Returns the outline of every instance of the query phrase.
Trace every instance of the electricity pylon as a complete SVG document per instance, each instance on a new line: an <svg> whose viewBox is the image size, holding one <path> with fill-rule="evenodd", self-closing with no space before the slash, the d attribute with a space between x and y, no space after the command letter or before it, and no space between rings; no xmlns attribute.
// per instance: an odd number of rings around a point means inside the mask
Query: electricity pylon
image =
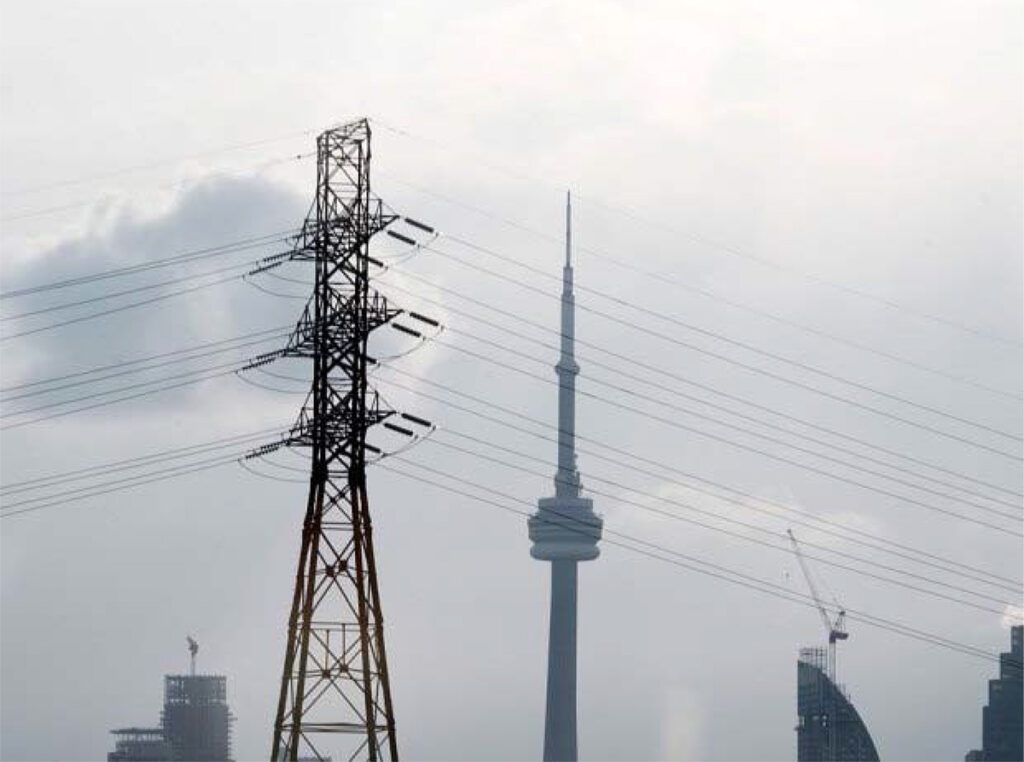
<svg viewBox="0 0 1024 762"><path fill-rule="evenodd" d="M311 449L311 471L271 750L272 760L296 760L299 755L323 759L331 753L324 746L346 738L351 742L344 752L350 758L397 759L398 753L366 482L366 464L366 431L394 414L367 385L368 339L371 333L401 313L369 286L369 239L396 220L370 192L370 127L364 119L321 133L317 139L317 191L313 209L284 259L311 261L315 269L314 292L284 349L255 359L252 367L286 356L312 359L312 387L297 421L282 440L252 453L261 456L281 446L302 446Z"/></svg>

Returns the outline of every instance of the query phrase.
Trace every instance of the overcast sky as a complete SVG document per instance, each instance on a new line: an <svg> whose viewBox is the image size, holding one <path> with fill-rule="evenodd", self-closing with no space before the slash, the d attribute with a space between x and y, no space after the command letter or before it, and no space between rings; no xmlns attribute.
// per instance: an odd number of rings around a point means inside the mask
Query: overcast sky
<svg viewBox="0 0 1024 762"><path fill-rule="evenodd" d="M378 256L397 257L378 285L394 303L439 317L450 330L378 372L374 381L392 406L437 422L438 435L405 453L395 469L438 468L528 503L551 493L555 451L550 441L472 415L428 394L549 436L548 431L438 389L434 383L554 424L553 335L516 317L557 328L565 189L574 191L578 298L580 471L608 528L806 594L784 534L789 525L824 559L975 603L974 608L812 560L820 584L847 606L995 653L1008 647L1006 606L1021 606L1020 594L884 553L753 510L784 506L1003 577L1021 580L1020 498L962 477L1021 492L1023 5L1019 2L589 2L510 3L4 2L0 5L0 270L3 292L286 230L302 223L314 185L314 135L359 115L373 119L373 188L392 207L449 235L407 260L396 241L374 241ZM186 633L198 637L200 670L227 675L237 759L267 758L305 493L301 454L280 453L256 475L232 465L2 519L0 523L0 755L5 759L105 759L114 727L158 723L164 674L187 670ZM369 484L400 749L408 759L537 759L542 744L549 568L531 559L524 517L375 468ZM826 641L815 611L610 545L580 571L580 757L586 759L794 759L797 651ZM307 367L285 360L246 381L232 375L14 428L75 405L17 414L44 405L227 363L275 346L271 343L3 404L1 477L3 485L291 423L301 403ZM3 322L0 383L5 388L294 323L310 274L294 264L281 280L231 281L107 316L23 336L11 335L197 282ZM885 759L958 759L981 742L981 707L997 665L852 621L839 672ZM281 249L269 246L74 288L0 300L3 317L244 263ZM748 493L738 506L685 487L680 470ZM769 542L774 549L639 509L638 503ZM1 496L4 505L76 488L72 483ZM466 435L548 461L540 463L464 439ZM374 347L382 357L413 348L391 339Z"/></svg>

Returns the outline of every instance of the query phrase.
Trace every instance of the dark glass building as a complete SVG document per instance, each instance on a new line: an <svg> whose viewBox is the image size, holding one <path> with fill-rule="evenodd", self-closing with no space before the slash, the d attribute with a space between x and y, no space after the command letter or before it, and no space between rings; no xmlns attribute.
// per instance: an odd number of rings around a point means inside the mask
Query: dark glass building
<svg viewBox="0 0 1024 762"><path fill-rule="evenodd" d="M990 680L988 686L988 704L982 708L982 749L969 751L964 759L971 760L1000 761L1007 760L1024 761L1024 721L1024 671L1021 666L1024 661L1024 626L1013 626L1011 630L1011 651L1000 654L999 678Z"/></svg>
<svg viewBox="0 0 1024 762"><path fill-rule="evenodd" d="M878 762L878 754L872 739L863 721L845 693L828 676L825 667L827 660L825 648L801 649L798 662L797 681L798 695L797 762L819 762L830 760Z"/></svg>

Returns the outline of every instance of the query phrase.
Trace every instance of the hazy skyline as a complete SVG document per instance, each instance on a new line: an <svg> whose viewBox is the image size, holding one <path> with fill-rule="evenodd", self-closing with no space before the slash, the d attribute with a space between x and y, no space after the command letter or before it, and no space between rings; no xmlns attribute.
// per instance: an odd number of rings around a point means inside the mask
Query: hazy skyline
<svg viewBox="0 0 1024 762"><path fill-rule="evenodd" d="M429 399L435 395L514 422L430 385L442 384L555 426L555 351L470 318L480 316L553 346L558 337L464 300L465 296L557 330L565 189L575 194L580 473L607 527L806 593L783 533L790 524L682 487L667 470L597 459L593 440L853 527L1020 580L1021 539L751 452L752 447L976 518L993 518L974 506L896 484L728 427L723 421L823 452L808 436L867 453L863 447L715 396L695 383L976 478L1021 489L1020 443L795 367L794 362L1021 436L1022 172L1024 9L1020 2L629 3L572 3L4 3L0 8L0 291L17 289L288 229L302 222L314 187L314 135L328 125L366 114L374 128L373 190L397 211L438 227L437 249L394 260L378 285L395 303L439 317L450 330L373 377L390 404L438 423L438 436L402 456L531 502L551 492L556 446ZM227 675L237 760L268 755L305 489L229 466L4 519L0 525L0 756L6 759L105 759L113 728L156 721L164 673L187 672L186 634L200 640L199 670ZM377 468L369 475L400 750L409 759L539 759L543 732L548 568L530 559L525 519ZM794 759L797 650L825 642L814 611L604 544L601 559L580 572L580 759ZM303 383L254 375L275 393L228 374L206 382L1 432L0 475L4 484L290 423L302 401ZM884 759L958 759L981 742L981 708L996 665L851 622L839 670ZM5 387L294 323L307 290L300 282L235 282L0 344L0 384ZM1002 603L1022 600L989 587L978 611L812 561L816 575L844 604L995 652L1008 648ZM252 260L279 249L267 248L1 303L3 317ZM637 502L757 537L753 532L658 502L660 496L770 529L781 552L641 510ZM1014 461L710 357L709 352L1013 453ZM602 369L600 363L801 433L786 435ZM111 387L250 356L273 343L107 383ZM794 526L801 539L903 568L910 564ZM1 337L87 312L87 307L4 322ZM5 418L19 410L92 392L86 387L2 404ZM303 481L301 456L284 455L261 472ZM458 439L466 434L544 459L542 464ZM788 359L789 364L681 326L682 322ZM515 471L450 448L455 444L542 474ZM676 376L657 375L595 349L608 349ZM671 408L601 386L601 381L670 402ZM304 379L309 370L292 360L270 370ZM523 369L543 380L485 363L462 349ZM595 295L598 291L669 317L669 321ZM401 254L397 241L378 240L378 256ZM550 274L521 269L461 240ZM614 399L668 423L606 404ZM525 290L485 271L529 283Z"/></svg>

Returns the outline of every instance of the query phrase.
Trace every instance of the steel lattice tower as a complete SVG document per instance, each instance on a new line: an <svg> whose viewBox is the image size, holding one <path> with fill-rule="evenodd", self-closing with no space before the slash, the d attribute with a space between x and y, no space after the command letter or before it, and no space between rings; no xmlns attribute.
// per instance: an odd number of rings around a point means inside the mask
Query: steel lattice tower
<svg viewBox="0 0 1024 762"><path fill-rule="evenodd" d="M294 760L300 755L324 758L323 743L351 734L350 758L398 759L395 728L366 483L366 430L393 414L367 386L367 344L370 333L400 314L369 286L369 239L395 219L370 192L370 127L365 119L323 132L317 139L317 188L315 204L287 258L311 260L315 269L315 291L284 350L274 355L312 358L312 389L294 427L279 445L310 447L312 464L273 738L272 760Z"/></svg>

